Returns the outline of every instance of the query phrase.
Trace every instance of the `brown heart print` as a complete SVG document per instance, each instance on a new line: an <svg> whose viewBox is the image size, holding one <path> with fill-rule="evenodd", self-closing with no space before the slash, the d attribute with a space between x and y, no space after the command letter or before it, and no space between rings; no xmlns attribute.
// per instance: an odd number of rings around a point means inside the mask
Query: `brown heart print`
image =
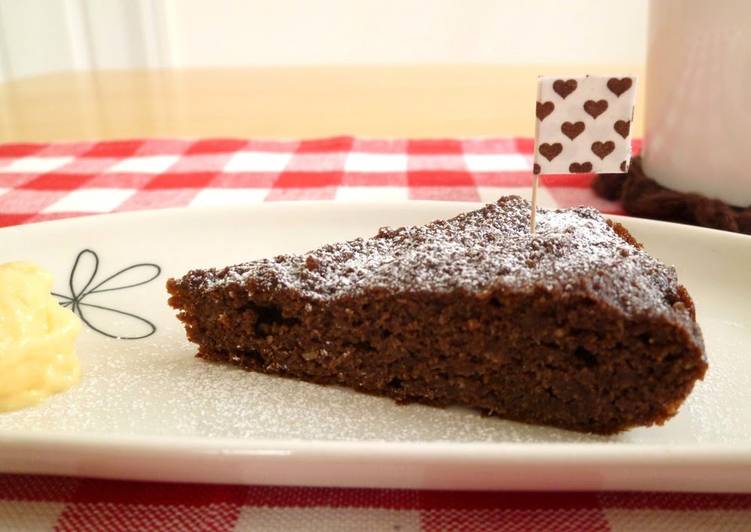
<svg viewBox="0 0 751 532"><path fill-rule="evenodd" d="M578 85L576 80L571 79L567 80L556 80L553 84L553 89L560 97L564 99L573 92L575 91Z"/></svg>
<svg viewBox="0 0 751 532"><path fill-rule="evenodd" d="M632 78L610 78L607 83L608 89L619 97L624 93L630 89L632 85Z"/></svg>
<svg viewBox="0 0 751 532"><path fill-rule="evenodd" d="M558 143L548 144L549 143L544 143L539 146L538 150L540 154L544 156L548 161L551 161L561 153L562 149L562 144Z"/></svg>
<svg viewBox="0 0 751 532"><path fill-rule="evenodd" d="M569 122L565 122L561 125L561 129L562 133L570 139L573 140L585 130L585 124L580 121L573 123Z"/></svg>
<svg viewBox="0 0 751 532"><path fill-rule="evenodd" d="M541 170L539 164L535 163L533 165L533 174L537 175L540 174Z"/></svg>
<svg viewBox="0 0 751 532"><path fill-rule="evenodd" d="M608 141L604 142L596 141L591 146L591 151L601 159L603 159L615 150L615 143L612 141Z"/></svg>
<svg viewBox="0 0 751 532"><path fill-rule="evenodd" d="M582 163L572 162L569 166L569 173L587 173L591 172L593 167L591 162L586 162Z"/></svg>
<svg viewBox="0 0 751 532"><path fill-rule="evenodd" d="M607 110L608 104L606 100L601 100L597 101L591 100L587 100L583 105L584 110L591 116L595 119Z"/></svg>
<svg viewBox="0 0 751 532"><path fill-rule="evenodd" d="M628 137L630 129L630 121L617 120L614 124L614 130L625 139Z"/></svg>
<svg viewBox="0 0 751 532"><path fill-rule="evenodd" d="M623 172L627 172L628 170L628 165L627 161L623 161L620 165L620 170Z"/></svg>
<svg viewBox="0 0 751 532"><path fill-rule="evenodd" d="M554 102L547 101L545 102L536 102L536 115L539 120L542 121L549 115L552 113L555 108Z"/></svg>

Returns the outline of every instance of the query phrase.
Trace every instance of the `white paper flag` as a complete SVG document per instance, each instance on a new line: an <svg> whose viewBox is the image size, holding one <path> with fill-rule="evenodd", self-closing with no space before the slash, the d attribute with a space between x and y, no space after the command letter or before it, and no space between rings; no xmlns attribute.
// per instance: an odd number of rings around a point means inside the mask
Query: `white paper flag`
<svg viewBox="0 0 751 532"><path fill-rule="evenodd" d="M631 156L631 127L636 89L635 77L629 76L621 77L603 76L582 76L578 77L538 77L538 93L536 107L536 137L534 159L534 174L605 173L627 172Z"/></svg>

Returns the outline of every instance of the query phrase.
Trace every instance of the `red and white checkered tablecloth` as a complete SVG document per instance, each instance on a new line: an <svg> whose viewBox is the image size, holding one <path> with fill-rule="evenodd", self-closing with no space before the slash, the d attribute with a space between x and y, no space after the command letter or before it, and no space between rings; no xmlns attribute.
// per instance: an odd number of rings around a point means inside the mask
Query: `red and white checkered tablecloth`
<svg viewBox="0 0 751 532"><path fill-rule="evenodd" d="M299 141L263 141L232 139L178 140L127 140L115 142L0 145L0 226L97 213L167 207L311 199L351 201L414 199L492 201L507 193L530 196L532 139L369 140L347 137ZM0 475L0 530L303 530L351 531L536 530L694 530L751 531L751 495L726 495L659 493L553 493L459 492L169 484L12 475ZM542 206L593 205L607 213L622 213L619 205L595 197L590 189L591 175L544 176L540 197Z"/></svg>
<svg viewBox="0 0 751 532"><path fill-rule="evenodd" d="M372 140L344 137L298 141L262 141L233 139L179 140L131 140L91 143L25 144L0 144L0 225L11 225L87 214L168 207L289 200L386 201L416 199L471 201L493 201L503 194L530 195L532 139L522 138L462 140ZM591 175L544 176L539 198L542 206L593 205L608 213L620 213L619 205L597 198L590 190Z"/></svg>

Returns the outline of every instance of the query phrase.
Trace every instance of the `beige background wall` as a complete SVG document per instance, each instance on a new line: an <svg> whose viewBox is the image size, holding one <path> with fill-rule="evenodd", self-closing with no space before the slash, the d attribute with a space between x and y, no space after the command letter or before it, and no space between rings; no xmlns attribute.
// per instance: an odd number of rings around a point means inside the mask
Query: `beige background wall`
<svg viewBox="0 0 751 532"><path fill-rule="evenodd" d="M0 81L55 71L105 68L327 64L492 63L501 64L557 63L576 64L642 64L645 52L647 0L178 0L0 0Z"/></svg>

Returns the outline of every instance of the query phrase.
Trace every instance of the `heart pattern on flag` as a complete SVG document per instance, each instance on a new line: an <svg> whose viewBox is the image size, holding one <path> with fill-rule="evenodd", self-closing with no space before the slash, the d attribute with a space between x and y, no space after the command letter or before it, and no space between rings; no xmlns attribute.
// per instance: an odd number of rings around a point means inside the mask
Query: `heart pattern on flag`
<svg viewBox="0 0 751 532"><path fill-rule="evenodd" d="M539 120L542 121L554 111L555 107L554 103L549 101L543 102L536 102L536 115Z"/></svg>
<svg viewBox="0 0 751 532"><path fill-rule="evenodd" d="M608 102L605 100L600 100L596 101L592 100L589 100L584 103L583 107L586 112L595 119L607 110L608 106Z"/></svg>
<svg viewBox="0 0 751 532"><path fill-rule="evenodd" d="M605 76L576 76L542 77L538 79L538 92L536 100L536 128L533 168L534 174L597 173L621 173L627 171L631 155L631 142L633 110L637 82L632 76L612 75Z"/></svg>
<svg viewBox="0 0 751 532"><path fill-rule="evenodd" d="M551 161L561 153L563 148L562 144L558 143L550 144L544 143L539 146L539 152L549 161Z"/></svg>
<svg viewBox="0 0 751 532"><path fill-rule="evenodd" d="M603 159L613 152L615 148L615 143L612 141L608 141L604 142L596 141L591 146L591 151L601 159Z"/></svg>
<svg viewBox="0 0 751 532"><path fill-rule="evenodd" d="M607 85L608 89L619 97L631 88L632 84L632 78L612 78L608 80Z"/></svg>
<svg viewBox="0 0 751 532"><path fill-rule="evenodd" d="M553 84L553 89L561 98L565 99L572 93L577 89L578 85L577 81L573 79L569 79L567 80L556 80Z"/></svg>
<svg viewBox="0 0 751 532"><path fill-rule="evenodd" d="M625 139L627 138L630 132L630 121L617 120L614 124L614 130Z"/></svg>
<svg viewBox="0 0 751 532"><path fill-rule="evenodd" d="M573 123L569 122L565 122L561 125L561 129L562 133L568 137L569 139L573 140L585 130L585 124L580 121Z"/></svg>
<svg viewBox="0 0 751 532"><path fill-rule="evenodd" d="M593 167L591 162L577 163L579 162L574 162L569 165L569 173L587 173L591 172Z"/></svg>

